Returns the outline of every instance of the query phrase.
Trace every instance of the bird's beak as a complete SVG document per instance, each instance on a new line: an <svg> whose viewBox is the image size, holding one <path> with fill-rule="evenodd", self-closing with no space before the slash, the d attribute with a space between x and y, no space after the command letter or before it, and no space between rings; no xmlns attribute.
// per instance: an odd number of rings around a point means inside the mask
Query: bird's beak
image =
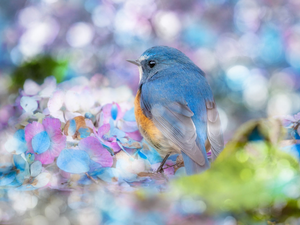
<svg viewBox="0 0 300 225"><path fill-rule="evenodd" d="M139 61L137 60L125 60L127 61L138 66L140 66L141 65Z"/></svg>

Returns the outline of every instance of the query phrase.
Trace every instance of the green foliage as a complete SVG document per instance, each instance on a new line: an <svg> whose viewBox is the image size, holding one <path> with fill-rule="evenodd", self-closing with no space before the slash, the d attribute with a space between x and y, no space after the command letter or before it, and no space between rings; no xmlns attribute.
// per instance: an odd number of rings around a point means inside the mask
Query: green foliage
<svg viewBox="0 0 300 225"><path fill-rule="evenodd" d="M50 76L54 76L56 79L58 83L63 81L64 77L66 73L68 62L66 61L60 61L53 59L51 56L47 55L45 56L40 56L28 62L23 63L23 64L15 69L11 76L12 80L11 88L12 90L16 90L22 87L26 79L31 79L40 84L43 82L46 77Z"/></svg>
<svg viewBox="0 0 300 225"><path fill-rule="evenodd" d="M299 189L300 180L299 167L297 160L290 155L282 151L278 148L278 144L284 132L280 124L275 120L260 120L250 122L241 127L232 140L228 143L218 159L212 164L211 169L202 174L181 178L173 183L175 190L184 195L200 196L207 205L207 213L214 215L225 212L233 214L241 220L261 220L265 221L269 219L283 220L290 216L296 214L300 215L297 200L300 194ZM253 136L253 132L257 132L256 136L261 138L252 142L250 137Z"/></svg>

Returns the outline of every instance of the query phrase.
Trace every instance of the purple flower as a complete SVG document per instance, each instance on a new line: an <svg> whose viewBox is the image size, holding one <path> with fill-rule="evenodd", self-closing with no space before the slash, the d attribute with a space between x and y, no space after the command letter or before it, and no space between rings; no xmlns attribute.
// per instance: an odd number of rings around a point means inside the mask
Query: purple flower
<svg viewBox="0 0 300 225"><path fill-rule="evenodd" d="M39 160L43 164L48 164L52 163L55 159L65 147L66 143L66 137L62 133L60 128L62 123L57 119L53 118L45 118L42 124L35 122L28 124L25 128L25 138L27 142L29 151L31 153L35 153L35 160Z"/></svg>
<svg viewBox="0 0 300 225"><path fill-rule="evenodd" d="M120 151L121 149L117 142L115 137L109 137L108 134L110 132L111 128L110 124L105 124L100 127L99 128L97 133L95 129L94 128L94 133L99 142L107 146L112 149L114 153L116 153Z"/></svg>
<svg viewBox="0 0 300 225"><path fill-rule="evenodd" d="M299 124L300 122L300 112L298 113L293 116L289 115L281 117L281 121L282 121L284 127L290 127L292 125Z"/></svg>
<svg viewBox="0 0 300 225"><path fill-rule="evenodd" d="M85 150L89 155L91 159L92 160L98 163L103 167L111 167L113 164L113 158L110 152L105 148L102 145L97 138L93 137L88 137L81 140L78 145L79 149Z"/></svg>
<svg viewBox="0 0 300 225"><path fill-rule="evenodd" d="M107 104L103 106L101 114L101 117L100 122L101 120L102 124L107 124L109 123L111 118L112 118L116 121L122 118L123 114L120 107L117 103L112 103L114 104Z"/></svg>

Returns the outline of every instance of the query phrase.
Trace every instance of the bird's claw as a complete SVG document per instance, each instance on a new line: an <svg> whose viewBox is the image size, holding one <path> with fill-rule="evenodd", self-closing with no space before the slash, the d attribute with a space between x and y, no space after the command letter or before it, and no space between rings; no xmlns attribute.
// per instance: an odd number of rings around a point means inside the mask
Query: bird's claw
<svg viewBox="0 0 300 225"><path fill-rule="evenodd" d="M156 173L164 173L164 171L163 167L160 166L157 170Z"/></svg>

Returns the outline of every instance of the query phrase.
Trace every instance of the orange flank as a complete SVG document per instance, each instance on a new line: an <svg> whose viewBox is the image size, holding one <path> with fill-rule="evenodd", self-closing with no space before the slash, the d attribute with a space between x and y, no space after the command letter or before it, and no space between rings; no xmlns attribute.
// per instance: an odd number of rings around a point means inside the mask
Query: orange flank
<svg viewBox="0 0 300 225"><path fill-rule="evenodd" d="M155 145L161 142L164 138L164 137L154 124L153 121L145 116L142 109L140 105L140 91L138 90L134 103L135 107L135 113L137 124L139 125L140 131L144 137L146 137L147 140L151 142L151 144Z"/></svg>

